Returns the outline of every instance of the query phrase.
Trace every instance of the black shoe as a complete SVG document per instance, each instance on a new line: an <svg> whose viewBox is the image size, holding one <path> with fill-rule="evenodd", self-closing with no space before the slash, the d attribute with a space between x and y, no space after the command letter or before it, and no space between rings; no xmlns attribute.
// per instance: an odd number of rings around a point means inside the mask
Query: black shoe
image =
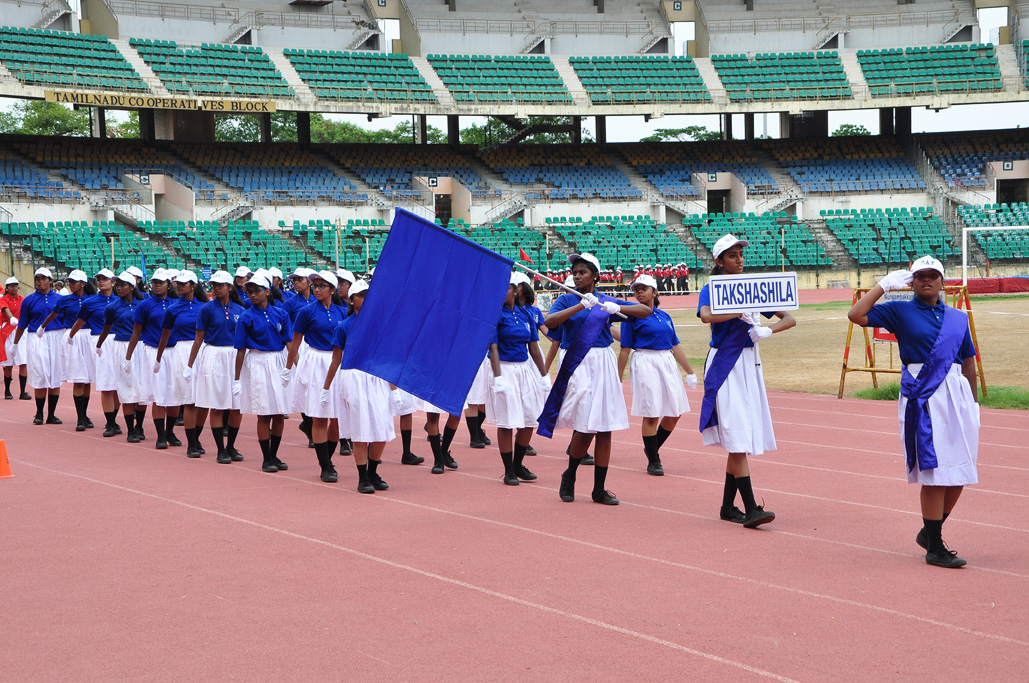
<svg viewBox="0 0 1029 683"><path fill-rule="evenodd" d="M27 392L22 392L19 397L19 400L32 400L32 396Z"/></svg>
<svg viewBox="0 0 1029 683"><path fill-rule="evenodd" d="M167 449L169 445L167 441L163 439L158 439L155 445L157 450L163 450Z"/></svg>
<svg viewBox="0 0 1029 683"><path fill-rule="evenodd" d="M424 462L425 458L411 453L403 453L401 460L401 464L410 465L418 465Z"/></svg>
<svg viewBox="0 0 1029 683"><path fill-rule="evenodd" d="M458 465L451 455L449 451L444 454L443 460L446 467L454 470L458 469Z"/></svg>
<svg viewBox="0 0 1029 683"><path fill-rule="evenodd" d="M303 420L298 424L298 429L303 433L310 439L312 435L312 430L310 426L305 424Z"/></svg>
<svg viewBox="0 0 1029 683"><path fill-rule="evenodd" d="M166 439L169 446L174 447L178 447L182 446L182 442L177 436L173 435L169 435Z"/></svg>
<svg viewBox="0 0 1029 683"><path fill-rule="evenodd" d="M368 477L369 481L375 490L380 491L388 490L389 486L376 472L375 474L369 473Z"/></svg>
<svg viewBox="0 0 1029 683"><path fill-rule="evenodd" d="M441 474L445 472L445 468L443 462L434 462L433 466L431 469L431 474Z"/></svg>
<svg viewBox="0 0 1029 683"><path fill-rule="evenodd" d="M175 418L175 421L174 426L184 427L184 422L183 417L180 415ZM174 445L176 444L171 444Z"/></svg>
<svg viewBox="0 0 1029 683"><path fill-rule="evenodd" d="M321 471L320 478L322 482L327 483L338 483L338 475L337 471L333 468L328 469L324 469Z"/></svg>
<svg viewBox="0 0 1029 683"><path fill-rule="evenodd" d="M349 439L345 439L343 443L340 444L340 455L345 455L347 456L352 455L352 447L351 443Z"/></svg>
<svg viewBox="0 0 1029 683"><path fill-rule="evenodd" d="M117 435L121 432L113 427L115 426L108 426L103 433L102 436L106 438L112 437Z"/></svg>
<svg viewBox="0 0 1029 683"><path fill-rule="evenodd" d="M140 439L139 440L138 432L134 429L129 429L127 436L127 443L139 443Z"/></svg>
<svg viewBox="0 0 1029 683"><path fill-rule="evenodd" d="M36 425L40 425L44 424L44 420L42 416L43 415L36 415L33 420L33 424Z"/></svg>
<svg viewBox="0 0 1029 683"><path fill-rule="evenodd" d="M595 492L592 494L592 498L595 503L614 506L619 504L619 500L608 490L605 490L599 493Z"/></svg>
<svg viewBox="0 0 1029 683"><path fill-rule="evenodd" d="M358 484L357 489L359 493L366 494L374 494L376 489L370 482L367 478L360 478Z"/></svg>
<svg viewBox="0 0 1029 683"><path fill-rule="evenodd" d="M278 470L283 471L288 471L288 465L284 462L276 458L275 463Z"/></svg>
<svg viewBox="0 0 1029 683"><path fill-rule="evenodd" d="M528 446L526 449L525 454L527 456L536 456L537 452L535 450L532 446Z"/></svg>
<svg viewBox="0 0 1029 683"><path fill-rule="evenodd" d="M756 506L753 510L745 514L745 519L742 525L746 528L753 528L770 522L775 519L775 512L765 511L762 506Z"/></svg>
<svg viewBox="0 0 1029 683"><path fill-rule="evenodd" d="M746 517L745 515L738 507L734 506L730 508L720 508L719 516L721 520L741 524L745 523Z"/></svg>
<svg viewBox="0 0 1029 683"><path fill-rule="evenodd" d="M475 437L470 440L470 447L474 449L483 449L486 447L486 443L481 438Z"/></svg>
<svg viewBox="0 0 1029 683"><path fill-rule="evenodd" d="M483 432L480 432L481 436L481 439L485 445L485 446L489 446L493 444L492 443L488 436Z"/></svg>
<svg viewBox="0 0 1029 683"><path fill-rule="evenodd" d="M136 427L135 430L137 439L140 442L146 441L146 437L142 427Z"/></svg>
<svg viewBox="0 0 1029 683"><path fill-rule="evenodd" d="M200 453L194 446L188 446L186 453L187 458L197 458L202 457Z"/></svg>
<svg viewBox="0 0 1029 683"><path fill-rule="evenodd" d="M592 455L586 453L580 462L580 465L595 465L595 461Z"/></svg>
<svg viewBox="0 0 1029 683"><path fill-rule="evenodd" d="M528 470L523 464L522 466L516 467L514 471L517 478L523 480L528 481L532 481L538 479L537 475Z"/></svg>
<svg viewBox="0 0 1029 683"><path fill-rule="evenodd" d="M519 485L519 479L514 472L510 471L506 471L502 478L504 484L511 486Z"/></svg>
<svg viewBox="0 0 1029 683"><path fill-rule="evenodd" d="M86 427L81 421L77 423L75 430L77 432L81 432L85 431Z"/></svg>
<svg viewBox="0 0 1029 683"><path fill-rule="evenodd" d="M647 473L654 476L663 476L664 472L663 467L660 460L654 460L648 464L647 469Z"/></svg>
<svg viewBox="0 0 1029 683"><path fill-rule="evenodd" d="M230 455L224 451L219 451L216 457L216 462L219 464L230 464L232 461Z"/></svg>
<svg viewBox="0 0 1029 683"><path fill-rule="evenodd" d="M4 398L7 400L13 400L13 395L10 391L6 391L5 394Z"/></svg>
<svg viewBox="0 0 1029 683"><path fill-rule="evenodd" d="M51 416L47 418L46 423L48 425L59 425L63 424L63 421L55 416Z"/></svg>
<svg viewBox="0 0 1029 683"><path fill-rule="evenodd" d="M926 563L930 565L947 568L959 568L967 564L967 561L957 556L956 552L948 549L944 546L939 553L927 552L925 558Z"/></svg>
<svg viewBox="0 0 1029 683"><path fill-rule="evenodd" d="M314 449L315 447L313 440L309 439L308 446L306 446L310 449Z"/></svg>
<svg viewBox="0 0 1029 683"><path fill-rule="evenodd" d="M196 452L202 455L206 454L205 450L199 442L197 442L197 444L195 448Z"/></svg>
<svg viewBox="0 0 1029 683"><path fill-rule="evenodd" d="M918 533L915 540L918 545L922 548L928 550L928 543L926 531L925 531L924 526Z"/></svg>
<svg viewBox="0 0 1029 683"><path fill-rule="evenodd" d="M279 469L275 463L270 462L266 462L262 464L262 471L269 473L274 473L279 471Z"/></svg>
<svg viewBox="0 0 1029 683"><path fill-rule="evenodd" d="M87 416L84 423L84 427L87 429L91 429L95 428L95 426L89 418Z"/></svg>
<svg viewBox="0 0 1029 683"><path fill-rule="evenodd" d="M244 456L234 447L226 450L232 462L238 462L244 460ZM203 449L200 449L201 453L203 453Z"/></svg>
<svg viewBox="0 0 1029 683"><path fill-rule="evenodd" d="M567 502L574 502L574 491L575 481L574 474L571 475L567 470L561 474L561 482L559 490L559 494L562 501Z"/></svg>
<svg viewBox="0 0 1029 683"><path fill-rule="evenodd" d="M123 435L123 431L117 423L113 425L113 430L115 435Z"/></svg>

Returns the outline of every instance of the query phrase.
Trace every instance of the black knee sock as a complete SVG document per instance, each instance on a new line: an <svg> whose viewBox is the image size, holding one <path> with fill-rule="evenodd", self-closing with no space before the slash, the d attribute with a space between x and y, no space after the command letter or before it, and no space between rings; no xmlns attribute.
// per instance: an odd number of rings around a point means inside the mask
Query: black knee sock
<svg viewBox="0 0 1029 683"><path fill-rule="evenodd" d="M46 403L46 398L45 397L41 398L37 398L35 399L37 411L37 417L42 417Z"/></svg>
<svg viewBox="0 0 1029 683"><path fill-rule="evenodd" d="M737 490L737 481L734 475L727 472L725 478L725 482L723 491L722 508L728 510L734 506Z"/></svg>
<svg viewBox="0 0 1029 683"><path fill-rule="evenodd" d="M931 520L922 518L927 538L927 551L931 553L941 553L944 549L942 538L942 530L943 520Z"/></svg>
<svg viewBox="0 0 1029 683"><path fill-rule="evenodd" d="M106 427L113 427L117 426L117 419L118 411L114 410L116 411L104 412L106 419Z"/></svg>
<svg viewBox="0 0 1029 683"><path fill-rule="evenodd" d="M574 478L574 476L581 462L581 458L577 459L569 455L568 464L569 462L568 470Z"/></svg>
<svg viewBox="0 0 1029 683"><path fill-rule="evenodd" d="M27 375L19 375L20 390L22 394L26 393L27 381Z"/></svg>
<svg viewBox="0 0 1029 683"><path fill-rule="evenodd" d="M84 422L85 412L83 402L83 396L73 394L73 402L75 406L78 424L83 424Z"/></svg>
<svg viewBox="0 0 1029 683"><path fill-rule="evenodd" d="M594 466L594 484L593 493L596 497L604 493L607 473L608 471L608 467Z"/></svg>
<svg viewBox="0 0 1029 683"><path fill-rule="evenodd" d="M442 464L442 457L441 436L437 434L438 435L429 435L428 437L434 460L434 464Z"/></svg>
<svg viewBox="0 0 1029 683"><path fill-rule="evenodd" d="M368 463L368 472L369 476L377 476L377 468L381 461L375 460L369 458Z"/></svg>
<svg viewBox="0 0 1029 683"><path fill-rule="evenodd" d="M153 422L156 430L157 436L156 435L157 441L166 441L166 418L153 418Z"/></svg>
<svg viewBox="0 0 1029 683"><path fill-rule="evenodd" d="M274 463L274 458L271 453L270 440L259 440L259 444L262 452L263 460L264 464Z"/></svg>
<svg viewBox="0 0 1029 683"><path fill-rule="evenodd" d="M338 445L341 451L345 449L346 443L346 439L340 439L338 440L331 440L326 442L326 452L329 457L335 454Z"/></svg>
<svg viewBox="0 0 1029 683"><path fill-rule="evenodd" d="M48 417L52 419L55 415L56 407L60 397L60 395L51 393L48 396Z"/></svg>
<svg viewBox="0 0 1029 683"><path fill-rule="evenodd" d="M513 447L513 458L512 462L516 471L523 466L523 462L527 447L519 444L515 443Z"/></svg>
<svg viewBox="0 0 1029 683"><path fill-rule="evenodd" d="M144 420L146 415L146 408L145 406L141 409L137 408L135 412L136 422L136 429L141 435L143 431Z"/></svg>
<svg viewBox="0 0 1029 683"><path fill-rule="evenodd" d="M282 439L281 435L276 435L272 434L270 437L270 450L273 461L278 459L277 454L281 440Z"/></svg>
<svg viewBox="0 0 1029 683"><path fill-rule="evenodd" d="M227 430L227 436L225 444L225 449L229 451L233 450L236 439L239 431L239 427L233 427L229 426Z"/></svg>
<svg viewBox="0 0 1029 683"><path fill-rule="evenodd" d="M84 424L89 422L89 420L87 412L90 399L90 395L85 394L81 396L82 410L82 419Z"/></svg>
<svg viewBox="0 0 1029 683"><path fill-rule="evenodd" d="M322 471L326 471L328 467L326 463L326 454L328 442L323 443L316 443L314 448L317 460Z"/></svg>
<svg viewBox="0 0 1029 683"><path fill-rule="evenodd" d="M403 450L403 453L406 454L411 452L411 448L412 430L408 429L409 430L401 430L401 434Z"/></svg>
<svg viewBox="0 0 1029 683"><path fill-rule="evenodd" d="M187 448L191 449L195 447L195 435L197 431L195 427L191 428L188 427L184 429L187 439Z"/></svg>
<svg viewBox="0 0 1029 683"><path fill-rule="evenodd" d="M465 419L466 424L470 437L472 441L478 441L480 438L479 433L478 420L477 416L472 417L466 416Z"/></svg>
<svg viewBox="0 0 1029 683"><path fill-rule="evenodd" d="M131 433L134 428L135 420L135 413L127 413L123 415L123 417L126 424L126 432Z"/></svg>
<svg viewBox="0 0 1029 683"><path fill-rule="evenodd" d="M4 380L5 389L5 393L10 393L10 388L12 383L13 377L14 376L10 377L5 377Z"/></svg>
<svg viewBox="0 0 1029 683"><path fill-rule="evenodd" d="M644 448L648 463L652 463L659 458L658 452L659 444L659 438L656 434L651 436L642 436Z"/></svg>
<svg viewBox="0 0 1029 683"><path fill-rule="evenodd" d="M477 424L479 433L481 437L486 437L483 427L486 417L485 411L479 411L477 415Z"/></svg>
<svg viewBox="0 0 1029 683"><path fill-rule="evenodd" d="M741 499L745 507L745 513L749 513L756 507L756 503L753 492L750 476L736 478L736 484L740 494Z"/></svg>
<svg viewBox="0 0 1029 683"><path fill-rule="evenodd" d="M364 465L356 465L359 475L359 482L367 481L368 477L368 465L366 464Z"/></svg>
<svg viewBox="0 0 1029 683"><path fill-rule="evenodd" d="M171 441L174 437L174 428L177 421L177 416L168 416L166 420L165 435L165 440Z"/></svg>
<svg viewBox="0 0 1029 683"><path fill-rule="evenodd" d="M449 450L451 444L456 434L456 429L448 427L444 427L441 443L441 450L443 454L446 454Z"/></svg>
<svg viewBox="0 0 1029 683"><path fill-rule="evenodd" d="M514 465L513 461L514 457L512 452L501 452L500 454L505 470L505 477L509 475L514 475Z"/></svg>
<svg viewBox="0 0 1029 683"><path fill-rule="evenodd" d="M225 438L223 428L211 426L210 430L214 438L218 454L221 454L225 452Z"/></svg>
<svg viewBox="0 0 1029 683"><path fill-rule="evenodd" d="M671 433L671 431L667 430L660 426L659 425L656 435L658 439L657 444L657 448L660 449L663 445Z"/></svg>

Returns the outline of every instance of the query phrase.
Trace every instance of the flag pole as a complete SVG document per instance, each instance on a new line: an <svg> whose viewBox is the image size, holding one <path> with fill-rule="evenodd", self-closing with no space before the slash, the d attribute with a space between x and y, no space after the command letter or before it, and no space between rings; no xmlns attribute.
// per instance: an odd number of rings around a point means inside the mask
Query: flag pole
<svg viewBox="0 0 1029 683"><path fill-rule="evenodd" d="M574 288L570 288L562 283L544 275L537 271L523 265L521 263L513 262L514 265L551 283L556 285L561 289L578 296L581 300L586 296ZM628 317L619 312L616 315L624 319Z"/></svg>

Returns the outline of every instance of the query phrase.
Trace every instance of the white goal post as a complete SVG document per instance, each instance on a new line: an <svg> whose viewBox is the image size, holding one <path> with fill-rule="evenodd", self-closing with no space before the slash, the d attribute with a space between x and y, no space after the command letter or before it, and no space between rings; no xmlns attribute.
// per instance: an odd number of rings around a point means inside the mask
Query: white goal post
<svg viewBox="0 0 1029 683"><path fill-rule="evenodd" d="M1020 230L1024 231L1029 230L1029 225L1021 226L1001 226L979 227L966 227L962 229L962 282L963 286L967 286L968 235L971 232L996 231L995 232Z"/></svg>

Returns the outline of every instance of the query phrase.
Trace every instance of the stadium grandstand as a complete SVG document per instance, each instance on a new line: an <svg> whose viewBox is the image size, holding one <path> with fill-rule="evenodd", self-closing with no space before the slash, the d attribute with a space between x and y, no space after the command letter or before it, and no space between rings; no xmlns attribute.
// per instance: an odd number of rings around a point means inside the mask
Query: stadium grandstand
<svg viewBox="0 0 1029 683"><path fill-rule="evenodd" d="M999 230L1029 225L1029 134L1024 129L920 133L912 129L912 111L1029 101L1029 4L965 0L872 0L847 6L825 0L588 0L489 2L482 0L181 0L0 0L0 95L8 101L47 100L90 111L91 137L0 135L0 269L30 282L34 265L46 263L62 275L72 268L122 267L138 263L195 268L338 266L365 272L375 266L396 207L405 208L514 259L524 252L541 268L563 272L569 251L593 251L605 269L632 274L634 266L685 264L703 278L715 239L729 230L751 241L751 267L796 270L805 285L858 284L926 252L959 266L962 229L973 228L967 263L985 273L1026 275L1029 267L1029 230ZM413 138L406 144L316 143L310 134L313 114L410 118ZM609 142L610 117L645 119L696 115L720 116L721 140ZM877 134L833 138L828 115L863 110L878 115ZM224 114L254 116L261 142L220 142L214 124ZM511 134L478 146L461 144L462 123L485 117L505 123ZM1008 20L994 39L981 34L975 10L994 5L1007 8ZM139 139L110 137L114 111L138 111ZM296 141L276 140L272 115L295 113ZM778 140L757 136L755 120L762 115L778 118ZM444 140L429 141L428 117L445 117ZM531 142L535 132L565 134L561 145ZM693 38L679 45L676 30L690 27ZM593 139L583 139L583 121L589 121Z"/></svg>

